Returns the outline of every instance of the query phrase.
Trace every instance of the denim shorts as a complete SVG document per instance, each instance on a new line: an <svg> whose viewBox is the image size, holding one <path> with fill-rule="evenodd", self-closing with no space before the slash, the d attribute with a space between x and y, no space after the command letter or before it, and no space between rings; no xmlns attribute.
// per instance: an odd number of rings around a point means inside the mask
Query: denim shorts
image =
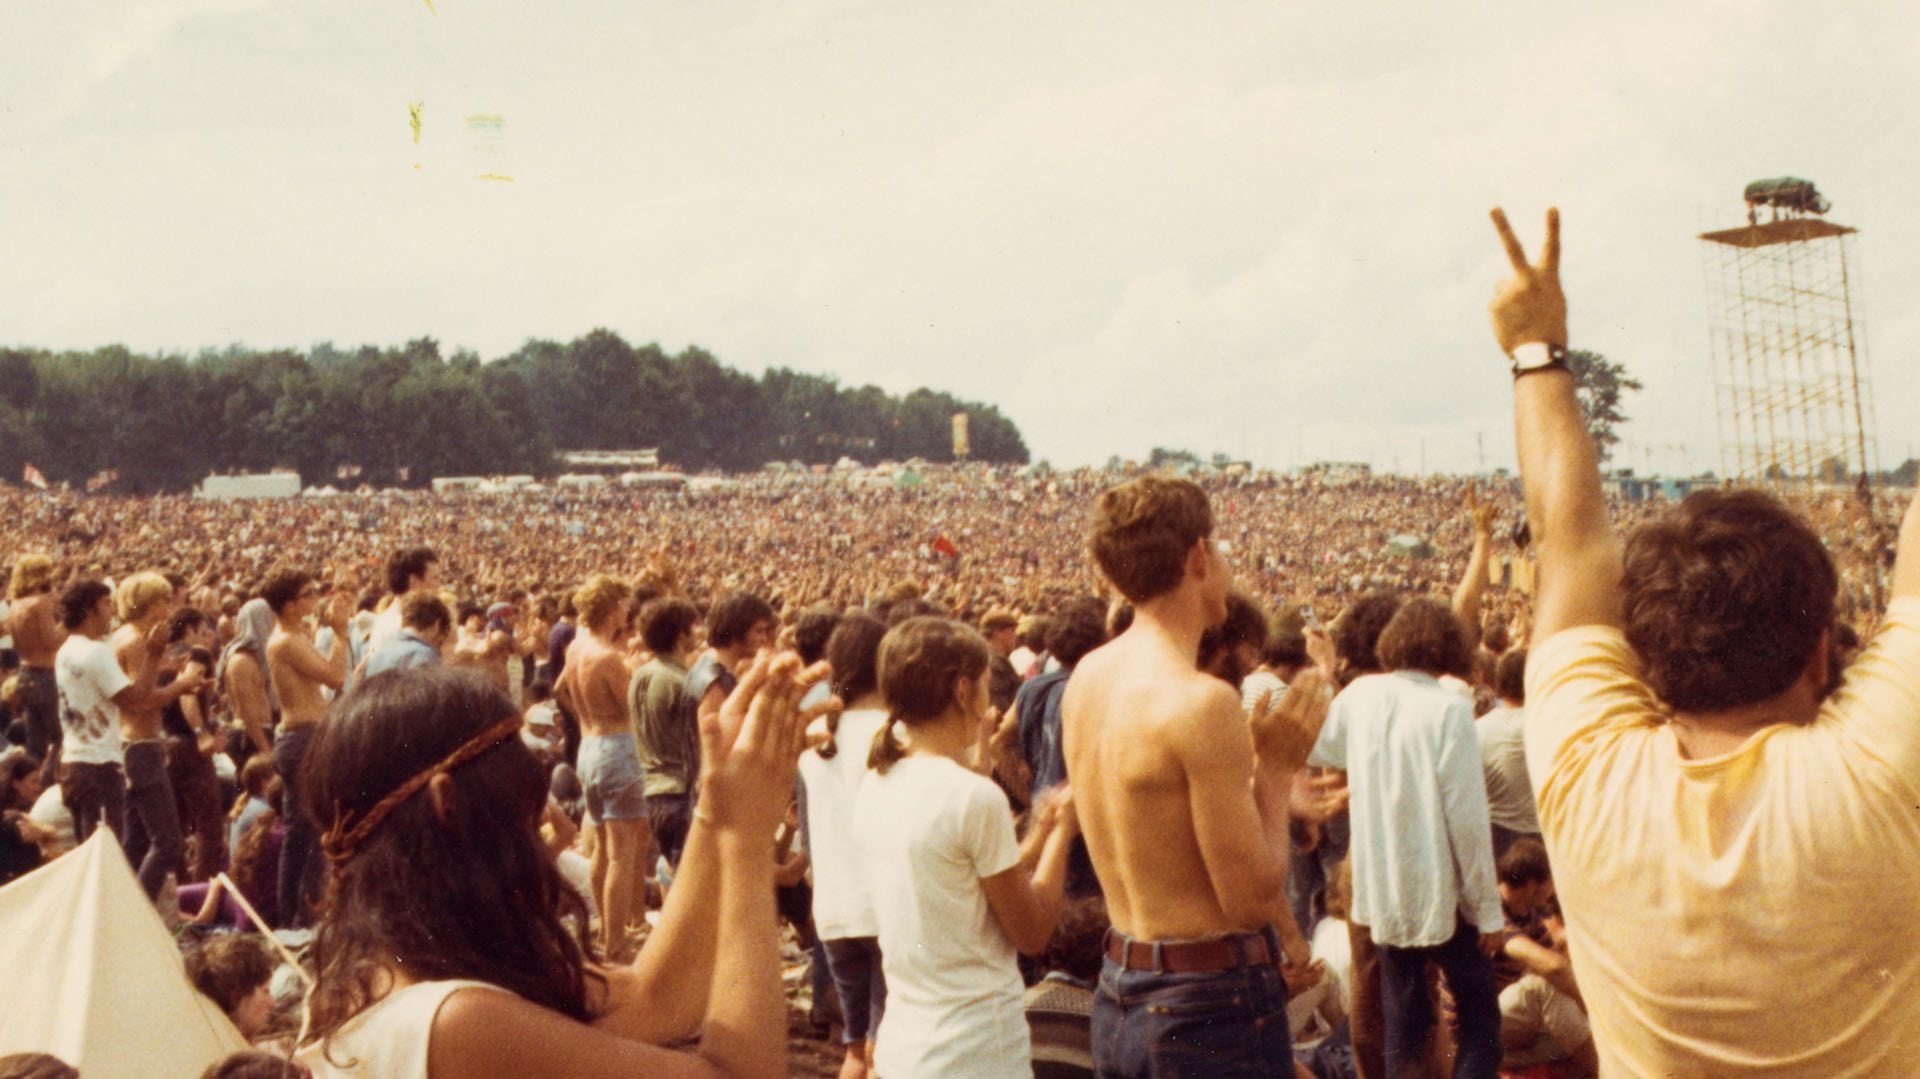
<svg viewBox="0 0 1920 1079"><path fill-rule="evenodd" d="M629 732L607 735L593 735L582 738L578 756L577 773L584 789L587 812L597 821L647 819L647 805L644 793L644 773L639 763L636 737Z"/></svg>
<svg viewBox="0 0 1920 1079"><path fill-rule="evenodd" d="M1287 993L1281 973L1270 963L1258 963L1230 970L1189 973L1156 973L1151 970L1127 970L1109 958L1103 964L1092 1013L1092 1045L1097 1074L1103 1077L1179 1077L1288 1076L1294 1073L1286 1007Z"/></svg>

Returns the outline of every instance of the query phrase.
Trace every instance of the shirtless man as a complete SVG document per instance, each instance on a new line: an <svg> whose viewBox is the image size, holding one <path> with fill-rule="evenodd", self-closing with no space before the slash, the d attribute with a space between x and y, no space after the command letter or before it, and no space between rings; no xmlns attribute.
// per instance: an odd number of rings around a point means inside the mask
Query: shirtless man
<svg viewBox="0 0 1920 1079"><path fill-rule="evenodd" d="M634 919L635 894L644 887L645 859L652 844L637 743L628 718L626 694L631 674L625 659L625 642L631 619L630 588L612 576L595 575L574 594L573 602L580 629L567 650L564 670L555 688L557 700L580 722L582 733L577 769L589 812L599 828L607 860L600 901L602 951L615 963L624 959L626 927Z"/></svg>
<svg viewBox="0 0 1920 1079"><path fill-rule="evenodd" d="M27 724L27 746L29 753L42 762L41 778L43 786L54 782L62 739L54 659L68 634L60 619L59 605L53 593L55 562L44 554L30 554L20 557L13 567L9 589L11 608L6 626L21 660L21 701Z"/></svg>
<svg viewBox="0 0 1920 1079"><path fill-rule="evenodd" d="M517 610L511 603L497 602L486 608L482 634L483 644L479 665L488 678L504 691L511 692L511 677L508 666L520 655L516 636Z"/></svg>
<svg viewBox="0 0 1920 1079"><path fill-rule="evenodd" d="M1205 492L1185 481L1146 477L1106 491L1097 504L1091 547L1102 572L1136 609L1130 628L1081 660L1070 679L1062 706L1064 750L1080 821L1113 924L1093 1012L1094 1060L1102 1076L1292 1074L1281 960L1305 980L1310 954L1285 903L1288 789L1325 717L1325 677L1318 671L1299 676L1281 701L1263 704L1249 721L1233 687L1196 669L1200 636L1226 618L1230 574L1211 535L1213 520Z"/></svg>
<svg viewBox="0 0 1920 1079"><path fill-rule="evenodd" d="M119 707L127 786L128 820L123 844L149 900L157 897L167 875L183 868L185 846L167 763L163 714L166 704L202 687L206 680L197 671L183 674L157 695ZM123 624L107 639L117 661L132 683L152 683L162 671L163 659L149 648L148 638L165 625L174 608L176 589L166 577L154 572L140 572L125 578L115 591L115 605Z"/></svg>
<svg viewBox="0 0 1920 1079"><path fill-rule="evenodd" d="M317 827L305 811L300 798L300 767L327 704L321 688L339 692L345 679L350 646L347 624L352 607L349 595L336 593L322 605L319 585L310 573L285 569L270 576L260 590L277 622L267 645L268 670L280 708L280 728L274 747L275 770L282 777L284 814L287 824L280 857L278 885L280 927L289 928L303 924L307 903L318 894L322 876ZM306 620L317 612L333 633L332 645L325 656L318 651Z"/></svg>

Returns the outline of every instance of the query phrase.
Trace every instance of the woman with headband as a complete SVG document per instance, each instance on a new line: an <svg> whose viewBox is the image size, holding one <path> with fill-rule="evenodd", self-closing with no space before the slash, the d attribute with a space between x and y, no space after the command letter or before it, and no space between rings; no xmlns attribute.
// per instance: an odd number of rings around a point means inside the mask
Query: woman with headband
<svg viewBox="0 0 1920 1079"><path fill-rule="evenodd" d="M825 675L824 665L802 673L796 657L756 658L716 719L702 726L701 790L679 875L657 930L631 967L604 968L595 961L583 901L564 883L538 833L547 790L540 764L518 736L519 714L505 694L476 672L428 668L375 676L341 697L309 750L304 797L323 830L332 872L312 955L317 970L297 1058L318 1076L456 1079L463 1076L768 1075L786 1071L786 1010L778 966L771 838L789 802L806 718L797 705L801 692ZM659 1048L699 1037L684 1051Z"/></svg>

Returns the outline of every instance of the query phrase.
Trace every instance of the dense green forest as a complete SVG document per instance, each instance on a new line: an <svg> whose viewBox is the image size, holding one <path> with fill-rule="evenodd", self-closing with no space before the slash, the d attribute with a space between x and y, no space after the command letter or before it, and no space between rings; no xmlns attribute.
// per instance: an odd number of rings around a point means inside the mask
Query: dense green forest
<svg viewBox="0 0 1920 1079"><path fill-rule="evenodd" d="M567 343L537 340L489 363L466 351L444 358L436 341L426 337L401 347L258 351L236 346L191 357L139 355L116 345L82 353L0 349L0 478L16 483L29 462L51 481L79 484L106 469L118 470L117 491L183 490L211 472L292 467L310 484L333 482L342 468L359 468L355 482L419 484L436 475L553 473L555 450L658 447L664 462L690 470L750 470L772 459L824 463L846 456L866 462L914 457L950 460L953 413L968 413L973 460L1025 463L1029 454L1018 429L995 408L922 388L897 398L872 385L846 389L831 378L775 368L756 378L726 366L697 346L670 356L653 344L636 348L603 328Z"/></svg>

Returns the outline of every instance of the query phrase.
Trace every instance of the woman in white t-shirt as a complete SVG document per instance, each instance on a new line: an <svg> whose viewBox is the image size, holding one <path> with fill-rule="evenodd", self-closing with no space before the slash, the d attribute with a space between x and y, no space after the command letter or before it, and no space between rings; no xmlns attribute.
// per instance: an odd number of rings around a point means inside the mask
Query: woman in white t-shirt
<svg viewBox="0 0 1920 1079"><path fill-rule="evenodd" d="M862 871L872 900L887 988L886 1008L877 1035L874 1063L878 1075L895 1077L1031 1075L1030 1047L1015 949L1037 955L1045 946L1057 921L1069 843L1077 827L1066 798L1042 803L1024 845L1016 842L1009 802L999 787L972 768L971 755L992 715L988 695L988 645L974 630L951 620L919 616L894 627L881 643L877 675L888 713L868 756L871 769L855 798L854 819Z"/></svg>
<svg viewBox="0 0 1920 1079"><path fill-rule="evenodd" d="M317 1076L404 1079L510 1076L767 1075L786 1069L786 1010L780 982L769 838L787 809L804 728L799 696L826 668L800 673L797 657L761 655L745 672L717 716L702 720L700 790L678 880L652 939L631 967L605 968L594 957L581 897L563 880L537 829L547 800L543 767L517 735L523 719L506 694L479 672L428 667L367 678L336 701L307 754L302 795L322 829L332 872L311 954L316 971L297 1057ZM685 1052L660 1046L697 1038Z"/></svg>
<svg viewBox="0 0 1920 1079"><path fill-rule="evenodd" d="M825 657L833 672L832 693L846 703L845 710L816 722L819 745L801 756L799 769L806 796L805 836L813 874L812 915L841 1007L844 1056L838 1079L862 1079L872 1072L873 1034L884 1009L886 991L874 913L855 844L854 801L867 771L866 754L887 716L878 688L876 664L886 625L868 615L856 614L841 620L825 644Z"/></svg>

